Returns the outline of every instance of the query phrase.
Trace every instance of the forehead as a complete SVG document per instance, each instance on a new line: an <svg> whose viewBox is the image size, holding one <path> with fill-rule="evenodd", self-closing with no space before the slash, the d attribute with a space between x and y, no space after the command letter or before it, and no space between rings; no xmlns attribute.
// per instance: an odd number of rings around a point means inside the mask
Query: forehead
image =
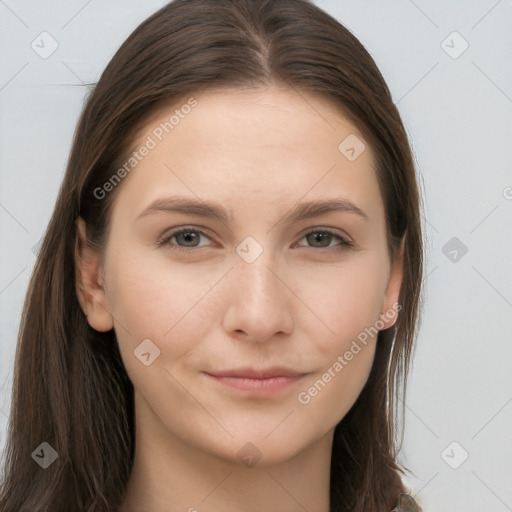
<svg viewBox="0 0 512 512"><path fill-rule="evenodd" d="M217 90L183 98L172 105L160 109L147 118L139 132L132 149L135 153L145 147L144 156L137 158L122 186L121 203L130 204L134 215L152 200L174 194L187 195L224 202L227 207L245 206L254 199L259 206L280 204L291 205L303 197L311 201L315 196L338 192L364 205L377 216L383 213L375 172L372 150L356 127L349 122L332 102L321 96L298 91L289 87L272 86L266 89L248 91L236 90Z"/></svg>

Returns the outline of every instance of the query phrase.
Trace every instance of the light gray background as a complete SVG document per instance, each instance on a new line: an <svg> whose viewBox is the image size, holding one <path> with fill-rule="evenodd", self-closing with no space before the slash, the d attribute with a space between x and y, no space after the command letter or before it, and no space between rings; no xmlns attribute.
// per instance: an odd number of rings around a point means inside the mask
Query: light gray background
<svg viewBox="0 0 512 512"><path fill-rule="evenodd" d="M414 492L418 492L426 511L449 511L512 510L511 434L512 414L511 340L512 300L512 247L509 224L512 213L511 147L512 143L512 2L508 0L436 1L388 0L316 0L317 4L336 17L360 39L380 67L405 123L415 153L425 205L425 235L427 242L426 306L407 395L405 445L400 458L415 472L406 480ZM14 351L22 304L35 257L32 252L49 220L66 164L76 123L87 88L72 85L95 82L119 45L142 20L166 3L162 1L92 0L52 1L0 0L0 228L1 244L0 287L1 331L0 388L0 449L4 444L9 411ZM53 54L44 60L30 46L43 30L49 32L59 45ZM455 236L459 247L446 244ZM470 47L459 56L466 40ZM461 242L468 248L462 257ZM463 39L449 35L456 30Z"/></svg>

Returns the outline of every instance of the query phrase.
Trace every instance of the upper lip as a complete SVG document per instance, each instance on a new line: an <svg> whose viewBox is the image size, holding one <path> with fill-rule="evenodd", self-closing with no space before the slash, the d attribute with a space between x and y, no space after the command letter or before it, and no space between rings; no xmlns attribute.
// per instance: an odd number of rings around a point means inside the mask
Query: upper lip
<svg viewBox="0 0 512 512"><path fill-rule="evenodd" d="M219 377L245 378L260 379L265 379L279 377L294 377L303 375L305 374L285 367L275 367L264 369L259 369L248 367L235 369L211 372L205 372L212 376Z"/></svg>

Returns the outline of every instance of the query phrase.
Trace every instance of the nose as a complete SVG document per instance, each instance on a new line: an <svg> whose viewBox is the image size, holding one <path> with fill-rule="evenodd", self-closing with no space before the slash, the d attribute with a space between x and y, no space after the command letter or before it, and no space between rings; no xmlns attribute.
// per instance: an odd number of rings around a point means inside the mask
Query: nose
<svg viewBox="0 0 512 512"><path fill-rule="evenodd" d="M229 274L229 278L225 311L223 319L223 327L230 335L253 342L264 342L278 335L290 334L293 329L293 315L294 299L293 286L282 267L277 266L269 254L264 251L255 261L248 263L241 258L235 259L235 267Z"/></svg>

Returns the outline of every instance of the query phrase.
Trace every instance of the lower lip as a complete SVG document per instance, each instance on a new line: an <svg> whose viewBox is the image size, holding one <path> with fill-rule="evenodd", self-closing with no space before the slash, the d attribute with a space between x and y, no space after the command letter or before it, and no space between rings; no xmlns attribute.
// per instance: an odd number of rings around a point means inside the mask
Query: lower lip
<svg viewBox="0 0 512 512"><path fill-rule="evenodd" d="M209 374L205 374L216 380L233 388L258 394L267 394L276 392L290 386L300 380L302 376L288 377L275 377L263 379L242 378L230 377L219 377Z"/></svg>

